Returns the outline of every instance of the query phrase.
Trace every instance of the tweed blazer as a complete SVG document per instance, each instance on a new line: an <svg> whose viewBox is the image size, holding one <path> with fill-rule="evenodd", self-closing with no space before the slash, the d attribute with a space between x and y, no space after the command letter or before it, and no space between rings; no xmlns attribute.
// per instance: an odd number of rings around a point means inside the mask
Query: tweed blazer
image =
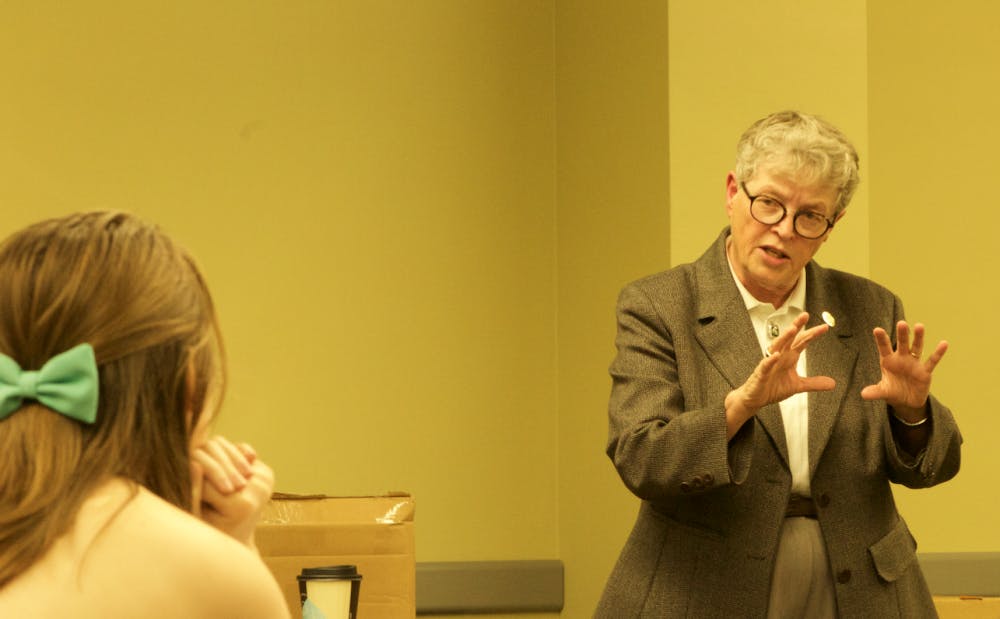
<svg viewBox="0 0 1000 619"><path fill-rule="evenodd" d="M763 356L750 319L724 255L728 228L699 260L634 282L623 289L618 302L617 354L610 368L613 384L609 407L608 453L625 485L642 500L637 521L611 574L595 617L764 617L767 611L773 563L791 487L786 440L779 405L765 406L728 441L723 398L747 379ZM950 410L930 396L931 435L926 449L913 459L893 439L885 401L863 401L861 389L880 380L880 363L871 330L881 326L895 339L895 323L904 317L900 298L872 281L810 263L806 267L808 326L819 325L822 310L835 315L837 326L808 346L808 375L828 375L837 382L834 391L809 393L808 453L811 488L834 579L840 617L935 617L934 604L916 559L916 543L895 505L889 483L920 489L946 481L959 472L961 436Z"/></svg>

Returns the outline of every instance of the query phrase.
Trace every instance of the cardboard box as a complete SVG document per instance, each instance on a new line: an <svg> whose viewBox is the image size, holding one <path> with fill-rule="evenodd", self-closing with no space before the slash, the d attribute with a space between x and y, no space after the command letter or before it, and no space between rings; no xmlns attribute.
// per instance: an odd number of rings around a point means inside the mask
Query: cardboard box
<svg viewBox="0 0 1000 619"><path fill-rule="evenodd" d="M356 565L362 577L358 609L358 616L364 619L410 619L415 617L415 582L414 501L409 494L396 493L383 496L341 497L276 494L265 510L256 532L256 543L262 557L281 587L293 617L302 617L297 577L303 568L348 564Z"/></svg>

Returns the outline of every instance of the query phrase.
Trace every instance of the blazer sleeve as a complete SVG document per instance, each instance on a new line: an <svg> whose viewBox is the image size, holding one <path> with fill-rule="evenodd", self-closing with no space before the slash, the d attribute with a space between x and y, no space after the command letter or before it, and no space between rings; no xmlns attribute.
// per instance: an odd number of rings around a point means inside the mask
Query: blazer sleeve
<svg viewBox="0 0 1000 619"><path fill-rule="evenodd" d="M668 320L658 314L648 295L634 283L620 293L617 309L617 353L611 365L612 389L609 405L609 437L606 451L626 486L640 498L655 501L667 501L716 490L745 480L749 471L755 423L748 423L729 441L722 395L699 409L686 409L685 387L680 374L679 356L689 363L694 363L689 334L674 335ZM687 325L679 324L672 327L683 329Z"/></svg>

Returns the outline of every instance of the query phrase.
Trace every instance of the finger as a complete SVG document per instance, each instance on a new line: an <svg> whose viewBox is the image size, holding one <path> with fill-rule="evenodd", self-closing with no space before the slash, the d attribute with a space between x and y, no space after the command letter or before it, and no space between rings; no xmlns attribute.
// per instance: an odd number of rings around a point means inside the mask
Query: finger
<svg viewBox="0 0 1000 619"><path fill-rule="evenodd" d="M833 378L825 376L815 376L813 377L804 377L802 380L803 391L831 391L836 387L836 383Z"/></svg>
<svg viewBox="0 0 1000 619"><path fill-rule="evenodd" d="M770 344L767 349L768 353L773 355L787 349L791 342L796 332L792 326L789 329L782 333L775 339Z"/></svg>
<svg viewBox="0 0 1000 619"><path fill-rule="evenodd" d="M218 459L209 454L205 448L201 448L192 453L192 459L195 463L200 464L203 470L203 477L213 486L222 492L230 493L237 489L228 470L220 463Z"/></svg>
<svg viewBox="0 0 1000 619"><path fill-rule="evenodd" d="M202 494L202 518L217 527L221 519L233 518L234 514L238 514L242 504L240 493L227 493L221 492L214 486L210 484L206 484Z"/></svg>
<svg viewBox="0 0 1000 619"><path fill-rule="evenodd" d="M249 463L252 464L257 458L257 454L254 448L250 445L246 443L239 443L237 446Z"/></svg>
<svg viewBox="0 0 1000 619"><path fill-rule="evenodd" d="M923 324L918 323L913 326L913 341L910 347L910 354L919 360L923 353L925 329Z"/></svg>
<svg viewBox="0 0 1000 619"><path fill-rule="evenodd" d="M206 484L203 489L202 496L202 500L203 506L212 508L219 512L223 511L222 507L233 501L239 496L239 491L227 492L221 490L213 484Z"/></svg>
<svg viewBox="0 0 1000 619"><path fill-rule="evenodd" d="M901 320L896 324L896 339L897 351L902 354L907 355L911 354L909 336L909 326L906 322Z"/></svg>
<svg viewBox="0 0 1000 619"><path fill-rule="evenodd" d="M767 378L774 370L775 365L777 364L779 355L777 355L768 350L766 355L760 360L756 369L755 370L755 375L761 380L767 380Z"/></svg>
<svg viewBox="0 0 1000 619"><path fill-rule="evenodd" d="M940 341L925 363L925 367L928 372L933 372L936 367L941 360L948 349L949 345L947 341Z"/></svg>
<svg viewBox="0 0 1000 619"><path fill-rule="evenodd" d="M792 324L774 340L768 348L769 353L774 354L786 350L791 346L797 335L802 328L808 321L808 313L804 312L793 320Z"/></svg>
<svg viewBox="0 0 1000 619"><path fill-rule="evenodd" d="M233 493L230 497L238 497L243 504L248 504L254 506L254 511L256 511L271 498L274 485L274 474L272 469L262 462L258 461L254 468L254 472L245 488L241 489L238 493Z"/></svg>
<svg viewBox="0 0 1000 619"><path fill-rule="evenodd" d="M273 469L262 461L258 460L254 463L253 475L252 479L255 484L259 485L266 486L267 490L267 498L270 499L271 490L274 488L275 476Z"/></svg>
<svg viewBox="0 0 1000 619"><path fill-rule="evenodd" d="M236 463L233 458L232 446L227 447L225 439L218 437L214 437L200 449L216 461L225 474L236 487L240 487L245 481L245 476L238 468ZM241 453L238 458L243 459Z"/></svg>
<svg viewBox="0 0 1000 619"><path fill-rule="evenodd" d="M213 438L222 448L229 458L230 461L243 476L248 476L251 472L251 466L249 461L242 450L223 436L217 436Z"/></svg>
<svg viewBox="0 0 1000 619"><path fill-rule="evenodd" d="M873 331L876 346L881 357L886 357L891 355L893 351L892 349L892 345L887 332L880 327L876 327Z"/></svg>
<svg viewBox="0 0 1000 619"><path fill-rule="evenodd" d="M247 505L253 513L260 513L272 496L274 487L274 478L273 471L265 465L259 469L255 469L255 473L247 487L240 494Z"/></svg>
<svg viewBox="0 0 1000 619"><path fill-rule="evenodd" d="M203 517L204 521L241 542L253 547L254 543L254 529L261 516L262 512L272 495L273 489L273 473L266 465L258 461L260 466L255 466L255 471L246 487L237 492L225 495L210 485L205 486Z"/></svg>
<svg viewBox="0 0 1000 619"><path fill-rule="evenodd" d="M821 324L799 333L792 345L791 348L797 352L800 352L806 348L810 342L823 335L831 328L826 324Z"/></svg>
<svg viewBox="0 0 1000 619"><path fill-rule="evenodd" d="M211 484L205 486L202 497L202 501L205 506L226 517L236 517L249 511L258 511L271 497L274 485L274 475L270 467L260 461L247 485L240 490L230 493L221 492Z"/></svg>

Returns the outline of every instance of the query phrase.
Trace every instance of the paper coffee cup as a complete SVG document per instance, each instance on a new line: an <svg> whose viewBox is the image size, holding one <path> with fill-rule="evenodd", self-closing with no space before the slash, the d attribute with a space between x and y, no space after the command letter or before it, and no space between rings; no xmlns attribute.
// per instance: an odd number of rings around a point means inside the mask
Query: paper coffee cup
<svg viewBox="0 0 1000 619"><path fill-rule="evenodd" d="M302 569L297 577L303 612L303 619L355 619L356 615L361 581L355 565L340 565Z"/></svg>

